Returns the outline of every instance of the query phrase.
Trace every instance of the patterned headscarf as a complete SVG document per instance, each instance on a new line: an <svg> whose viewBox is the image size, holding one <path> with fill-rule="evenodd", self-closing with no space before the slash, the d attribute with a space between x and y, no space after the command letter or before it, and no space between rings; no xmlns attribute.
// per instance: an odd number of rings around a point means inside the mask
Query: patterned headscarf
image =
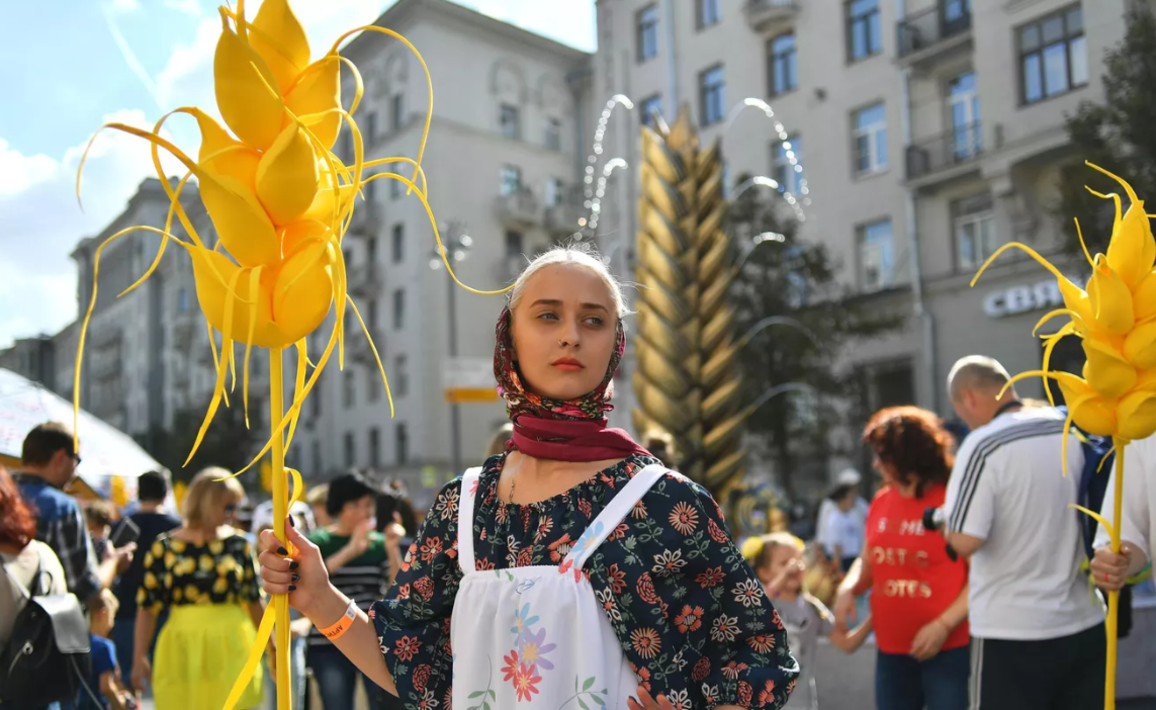
<svg viewBox="0 0 1156 710"><path fill-rule="evenodd" d="M544 397L528 390L525 386L514 357L514 350L511 332L511 313L509 308L504 308L498 320L495 332L496 340L493 362L498 394L506 400L508 417L514 422L522 413L543 419L568 421L604 420L613 407L610 401L613 395L613 377L625 353L625 335L622 321L618 318L615 348L602 381L592 392L572 400L560 400Z"/></svg>

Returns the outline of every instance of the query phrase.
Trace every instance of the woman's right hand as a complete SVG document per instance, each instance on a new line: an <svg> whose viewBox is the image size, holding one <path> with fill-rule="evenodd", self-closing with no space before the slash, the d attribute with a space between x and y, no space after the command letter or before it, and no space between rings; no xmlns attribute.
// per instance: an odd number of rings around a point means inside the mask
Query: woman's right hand
<svg viewBox="0 0 1156 710"><path fill-rule="evenodd" d="M322 555L318 547L307 539L295 527L286 527L287 540L295 550L292 557L270 529L263 531L260 536L261 552L258 559L261 566L262 587L270 595L287 594L291 606L310 618L331 588L328 572Z"/></svg>
<svg viewBox="0 0 1156 710"><path fill-rule="evenodd" d="M848 630L857 622L857 613L855 596L850 589L841 587L837 593L833 610L837 626L844 631Z"/></svg>
<svg viewBox="0 0 1156 710"><path fill-rule="evenodd" d="M134 660L131 676L132 687L138 693L143 692L149 683L151 685L151 668L147 657L143 656Z"/></svg>

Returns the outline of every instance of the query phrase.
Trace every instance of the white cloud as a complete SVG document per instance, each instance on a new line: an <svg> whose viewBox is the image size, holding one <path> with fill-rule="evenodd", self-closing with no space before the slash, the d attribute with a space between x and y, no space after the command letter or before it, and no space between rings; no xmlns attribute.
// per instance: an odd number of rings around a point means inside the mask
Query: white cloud
<svg viewBox="0 0 1156 710"><path fill-rule="evenodd" d="M85 145L73 146L58 158L43 155L23 156L0 138L0 243L0 251L6 256L0 263L0 348L8 344L13 338L55 332L76 318L76 269L68 255L81 239L98 233L121 212L143 179L153 174L147 142L117 131L108 131L97 138L86 165L83 184L84 212L78 206L75 193L76 173ZM105 116L106 120L152 129L143 111L131 110ZM181 169L172 161L164 161L164 167L174 173Z"/></svg>
<svg viewBox="0 0 1156 710"><path fill-rule="evenodd" d="M202 15L202 8L197 0L165 0L164 6L175 11L196 17Z"/></svg>
<svg viewBox="0 0 1156 710"><path fill-rule="evenodd" d="M122 13L127 13L136 11L140 9L140 5L139 0L111 0L110 6L114 11Z"/></svg>

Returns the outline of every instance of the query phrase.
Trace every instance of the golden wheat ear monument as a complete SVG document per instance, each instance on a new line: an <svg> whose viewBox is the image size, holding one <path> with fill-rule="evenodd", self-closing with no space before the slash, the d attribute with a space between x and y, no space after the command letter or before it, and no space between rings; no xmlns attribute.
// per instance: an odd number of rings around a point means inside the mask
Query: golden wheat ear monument
<svg viewBox="0 0 1156 710"><path fill-rule="evenodd" d="M741 345L735 335L735 312L727 296L739 269L734 263L735 245L722 226L727 204L723 198L724 174L719 141L702 150L686 105L669 127L658 120L657 130L643 127L635 277L639 285L637 301L637 366L632 379L637 405L632 414L637 431L659 431L670 435L679 454L679 470L709 489L722 502L738 492L744 469L743 424L753 410L743 389L737 354ZM768 527L781 525L781 516L767 515ZM768 501L769 513L778 513Z"/></svg>

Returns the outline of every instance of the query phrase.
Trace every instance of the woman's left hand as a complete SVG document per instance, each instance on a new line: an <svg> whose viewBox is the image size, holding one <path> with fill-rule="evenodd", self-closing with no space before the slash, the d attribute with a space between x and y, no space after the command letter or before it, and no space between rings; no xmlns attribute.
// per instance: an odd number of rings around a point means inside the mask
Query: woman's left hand
<svg viewBox="0 0 1156 710"><path fill-rule="evenodd" d="M950 629L945 622L937 618L920 629L913 642L910 655L919 661L926 661L938 654L950 633Z"/></svg>
<svg viewBox="0 0 1156 710"><path fill-rule="evenodd" d="M659 694L657 701L644 687L639 686L637 690L638 699L630 698L628 701L628 706L630 710L678 710L665 695Z"/></svg>

